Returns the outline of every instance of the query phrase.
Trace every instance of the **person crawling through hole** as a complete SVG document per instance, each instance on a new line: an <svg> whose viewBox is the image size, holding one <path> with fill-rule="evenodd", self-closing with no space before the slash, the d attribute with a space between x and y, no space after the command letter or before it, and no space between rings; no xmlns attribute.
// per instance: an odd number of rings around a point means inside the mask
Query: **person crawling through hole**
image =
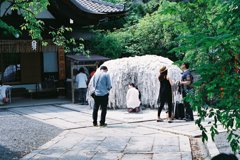
<svg viewBox="0 0 240 160"><path fill-rule="evenodd" d="M140 110L140 103L141 105L140 97L140 93L139 91L134 84L135 83L129 83L128 88L127 94L126 96L127 108L129 113L138 113Z"/></svg>

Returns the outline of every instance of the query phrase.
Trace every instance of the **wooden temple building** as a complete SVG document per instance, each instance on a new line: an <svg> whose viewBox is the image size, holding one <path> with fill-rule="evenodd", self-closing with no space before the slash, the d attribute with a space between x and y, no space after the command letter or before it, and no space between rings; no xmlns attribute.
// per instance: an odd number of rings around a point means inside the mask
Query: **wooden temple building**
<svg viewBox="0 0 240 160"><path fill-rule="evenodd" d="M48 34L48 30L57 28L62 25L72 27L74 38L84 38L81 29L83 26L94 25L104 22L113 20L124 16L126 12L124 5L118 5L96 0L49 0L50 4L48 9L36 16L39 19L43 20L45 24L45 29L43 33L44 41L48 41L48 46L41 46L41 41L33 40L23 30L23 34L14 36L9 34L0 26L0 82L4 85L8 85L12 86L12 97L16 96L35 93L40 97L46 93L41 94L43 91L53 95L60 89L64 90L67 77L67 68L66 59L76 61L80 64L87 64L89 61L93 65L105 60L107 60L100 56L95 56L85 59L88 61L83 61L84 57L78 56L80 57L72 56L66 57L63 47L59 47L53 44L50 35ZM13 11L10 9L11 1L0 1L0 18L5 22L17 28L21 25L23 21L20 11ZM70 53L74 55L76 53Z"/></svg>

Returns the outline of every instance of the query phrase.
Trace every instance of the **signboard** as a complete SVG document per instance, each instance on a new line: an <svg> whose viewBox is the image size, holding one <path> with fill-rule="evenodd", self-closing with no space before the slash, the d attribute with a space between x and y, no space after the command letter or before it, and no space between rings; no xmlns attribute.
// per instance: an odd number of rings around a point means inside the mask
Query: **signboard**
<svg viewBox="0 0 240 160"><path fill-rule="evenodd" d="M59 47L58 50L58 64L59 76L59 80L64 80L66 78L65 69L65 59L64 48L63 47Z"/></svg>

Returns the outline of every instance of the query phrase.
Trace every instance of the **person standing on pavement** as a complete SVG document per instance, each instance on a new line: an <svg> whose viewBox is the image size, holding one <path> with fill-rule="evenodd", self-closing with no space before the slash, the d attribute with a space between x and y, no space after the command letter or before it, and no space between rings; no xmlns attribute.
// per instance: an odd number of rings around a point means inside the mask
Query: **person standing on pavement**
<svg viewBox="0 0 240 160"><path fill-rule="evenodd" d="M183 70L182 77L180 83L181 85L183 98L185 98L187 94L191 92L193 88L192 88L191 84L193 83L193 77L190 71L189 70L189 63L186 62L181 65L181 69ZM194 121L193 112L189 103L184 100L184 106L186 111L185 118L186 121L193 121L193 119Z"/></svg>
<svg viewBox="0 0 240 160"><path fill-rule="evenodd" d="M158 108L158 112L157 117L158 117L157 122L163 122L163 119L160 118L161 112L166 102L168 105L168 122L171 123L172 121L172 96L171 81L167 76L168 71L166 67L167 66L163 66L160 70L160 74L158 78L160 83L160 88L158 100L158 104L160 104Z"/></svg>
<svg viewBox="0 0 240 160"><path fill-rule="evenodd" d="M91 79L94 75L96 71L96 69L95 68L91 68L90 71L90 75L89 79Z"/></svg>
<svg viewBox="0 0 240 160"><path fill-rule="evenodd" d="M101 66L100 68L100 72L96 73L95 74L93 78L93 86L95 89L95 95L96 95L94 99L95 103L93 110L93 116L92 114L93 120L93 126L98 126L97 120L98 116L98 112L100 105L102 110L101 112L101 115L100 126L104 127L108 125L105 123L107 110L108 100L109 92L112 87L110 77L108 73L107 74L108 68L105 66Z"/></svg>
<svg viewBox="0 0 240 160"><path fill-rule="evenodd" d="M87 83L88 79L87 76L84 71L84 68L80 68L79 72L76 77L77 87L77 89L79 101L80 104L83 105L87 104L86 99L87 87Z"/></svg>

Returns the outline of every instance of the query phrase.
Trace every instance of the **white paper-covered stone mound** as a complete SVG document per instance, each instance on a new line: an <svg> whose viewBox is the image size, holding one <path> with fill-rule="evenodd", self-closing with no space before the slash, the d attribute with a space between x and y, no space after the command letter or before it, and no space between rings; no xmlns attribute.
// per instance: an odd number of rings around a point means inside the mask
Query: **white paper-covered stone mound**
<svg viewBox="0 0 240 160"><path fill-rule="evenodd" d="M174 81L179 81L181 78L181 70L177 66L173 65L172 66L173 62L167 58L159 56L153 55L147 55L143 56L138 56L126 58L122 58L108 61L103 64L108 67L108 72L110 76L112 83L112 88L109 95L109 108L126 108L126 95L128 88L128 84L132 82L136 85L141 93L141 102L144 106L153 108L157 108L157 102L160 86L158 79L160 69L163 65L167 66L168 70L168 76ZM91 105L93 100L90 96L90 92L93 90L92 85L92 79L89 84L87 96L89 102ZM96 71L99 72L99 69Z"/></svg>

